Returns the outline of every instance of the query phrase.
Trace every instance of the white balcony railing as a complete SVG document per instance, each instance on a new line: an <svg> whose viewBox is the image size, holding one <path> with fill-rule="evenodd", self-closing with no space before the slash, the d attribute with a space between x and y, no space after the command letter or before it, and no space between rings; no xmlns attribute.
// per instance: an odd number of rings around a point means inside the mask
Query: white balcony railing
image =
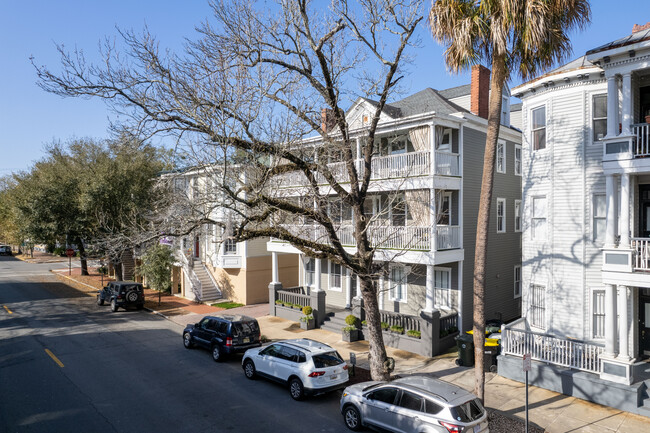
<svg viewBox="0 0 650 433"><path fill-rule="evenodd" d="M507 355L522 356L527 353L531 353L531 358L538 361L595 373L601 373L601 355L605 348L601 345L560 338L524 329L518 329L517 322L523 323L525 319L521 319L505 327L502 332L501 342L502 354Z"/></svg>
<svg viewBox="0 0 650 433"><path fill-rule="evenodd" d="M423 251L430 251L432 230L429 226L411 226L407 227L373 224L369 228L369 234L371 245L381 249L393 249ZM293 225L287 224L281 226L291 233L303 239L315 242L329 243L326 231L322 226L308 225ZM437 230L437 245L439 250L460 248L460 240L461 234L459 226L448 226L438 225ZM352 225L344 225L335 229L342 245L348 247L356 247L356 242Z"/></svg>
<svg viewBox="0 0 650 433"><path fill-rule="evenodd" d="M459 155L454 153L438 152L438 150L435 154L435 175L452 176L460 176L459 159Z"/></svg>
<svg viewBox="0 0 650 433"><path fill-rule="evenodd" d="M650 271L650 238L632 238L631 243L632 250L634 250L634 257L633 264L634 270L643 271Z"/></svg>
<svg viewBox="0 0 650 433"><path fill-rule="evenodd" d="M650 124L646 123L640 124L632 125L632 132L635 137L636 143L634 147L634 151L635 157L641 157L650 156Z"/></svg>

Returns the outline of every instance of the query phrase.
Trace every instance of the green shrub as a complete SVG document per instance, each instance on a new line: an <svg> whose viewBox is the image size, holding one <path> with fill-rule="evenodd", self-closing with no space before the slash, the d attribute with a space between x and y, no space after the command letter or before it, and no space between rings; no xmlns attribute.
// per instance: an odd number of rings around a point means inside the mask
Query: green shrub
<svg viewBox="0 0 650 433"><path fill-rule="evenodd" d="M283 305L283 302L280 300L276 300L275 303L277 305Z"/></svg>
<svg viewBox="0 0 650 433"><path fill-rule="evenodd" d="M313 315L309 314L311 315L304 315L299 318L300 321L303 322L307 322L314 319Z"/></svg>
<svg viewBox="0 0 650 433"><path fill-rule="evenodd" d="M408 330L407 333L408 336L416 338L421 338L421 331L415 330Z"/></svg>
<svg viewBox="0 0 650 433"><path fill-rule="evenodd" d="M368 321L364 320L361 322L362 326L367 326L367 322Z"/></svg>
<svg viewBox="0 0 650 433"><path fill-rule="evenodd" d="M310 306L304 306L302 309L302 314L306 316L311 315L313 311L312 307Z"/></svg>
<svg viewBox="0 0 650 433"><path fill-rule="evenodd" d="M381 328L382 330L386 330L389 329L390 326L389 325L387 322L381 322Z"/></svg>
<svg viewBox="0 0 650 433"><path fill-rule="evenodd" d="M404 330L404 328L403 326L393 325L391 326L390 327L390 331L398 333L403 334Z"/></svg>
<svg viewBox="0 0 650 433"><path fill-rule="evenodd" d="M293 308L302 310L303 306L299 304L294 303L293 305L292 303Z"/></svg>
<svg viewBox="0 0 650 433"><path fill-rule="evenodd" d="M353 331L357 330L356 326L351 325L349 326L343 327L342 330L344 333L348 334Z"/></svg>
<svg viewBox="0 0 650 433"><path fill-rule="evenodd" d="M345 320L346 324L350 326L355 326L355 329L358 321L358 318L355 316L351 314L345 318Z"/></svg>
<svg viewBox="0 0 650 433"><path fill-rule="evenodd" d="M292 308L293 304L294 303L288 302L283 302L283 306L285 307Z"/></svg>

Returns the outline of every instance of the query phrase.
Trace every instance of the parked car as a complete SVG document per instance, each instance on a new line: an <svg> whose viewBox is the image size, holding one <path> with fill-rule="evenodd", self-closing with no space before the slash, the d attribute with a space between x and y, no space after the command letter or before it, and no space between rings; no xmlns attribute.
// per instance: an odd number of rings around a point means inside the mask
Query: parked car
<svg viewBox="0 0 650 433"><path fill-rule="evenodd" d="M189 349L196 345L210 350L215 361L220 361L226 356L261 346L261 337L259 325L255 318L243 315L225 314L206 316L199 322L193 325L188 325L183 332L183 342L185 347Z"/></svg>
<svg viewBox="0 0 650 433"><path fill-rule="evenodd" d="M365 425L394 432L419 432L423 433L436 432L454 432L489 433L486 411L477 397L464 389L444 381L424 376L409 376L389 382L379 382L375 381L359 383L345 388L340 403L340 409L347 428L357 431Z"/></svg>
<svg viewBox="0 0 650 433"><path fill-rule="evenodd" d="M326 344L308 339L294 339L277 342L262 348L251 349L246 352L242 360L242 366L246 377L250 379L260 376L288 385L291 397L300 401L305 395L316 395L343 388L349 379L348 366L336 350Z"/></svg>
<svg viewBox="0 0 650 433"><path fill-rule="evenodd" d="M7 255L11 256L12 254L12 250L11 246L7 245L0 245L0 255Z"/></svg>
<svg viewBox="0 0 650 433"><path fill-rule="evenodd" d="M107 301L111 306L111 311L115 312L120 307L124 308L133 307L141 310L144 306L145 299L142 284L130 281L121 281L119 282L111 282L101 290L99 292L97 296L97 305L104 305Z"/></svg>

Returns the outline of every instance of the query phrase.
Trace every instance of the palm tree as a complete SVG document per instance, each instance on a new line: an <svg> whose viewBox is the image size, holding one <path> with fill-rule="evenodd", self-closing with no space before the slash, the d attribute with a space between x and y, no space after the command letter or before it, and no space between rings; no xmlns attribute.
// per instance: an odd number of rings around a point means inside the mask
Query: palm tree
<svg viewBox="0 0 650 433"><path fill-rule="evenodd" d="M429 15L429 23L433 38L446 47L445 58L447 67L455 73L482 62L491 64L489 111L477 229L473 284L473 334L475 349L475 393L482 401L484 396L483 348L485 340L485 318L484 307L487 243L487 238L493 183L496 148L499 130L503 88L513 72L526 81L572 54L568 33L575 28L583 29L590 21L590 8L588 0L434 0Z"/></svg>

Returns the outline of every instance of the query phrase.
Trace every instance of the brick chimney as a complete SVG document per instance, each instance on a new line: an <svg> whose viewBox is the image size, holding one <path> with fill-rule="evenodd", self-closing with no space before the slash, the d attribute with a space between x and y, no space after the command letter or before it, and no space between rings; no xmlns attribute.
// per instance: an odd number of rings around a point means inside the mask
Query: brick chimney
<svg viewBox="0 0 650 433"><path fill-rule="evenodd" d="M632 33L634 33L650 29L650 22L648 22L644 25L634 24L632 31Z"/></svg>
<svg viewBox="0 0 650 433"><path fill-rule="evenodd" d="M321 111L321 127L323 132L328 132L334 125L334 118L332 109L324 108Z"/></svg>
<svg viewBox="0 0 650 433"><path fill-rule="evenodd" d="M489 104L490 70L481 65L476 65L472 67L471 74L471 112L479 116L488 119Z"/></svg>

